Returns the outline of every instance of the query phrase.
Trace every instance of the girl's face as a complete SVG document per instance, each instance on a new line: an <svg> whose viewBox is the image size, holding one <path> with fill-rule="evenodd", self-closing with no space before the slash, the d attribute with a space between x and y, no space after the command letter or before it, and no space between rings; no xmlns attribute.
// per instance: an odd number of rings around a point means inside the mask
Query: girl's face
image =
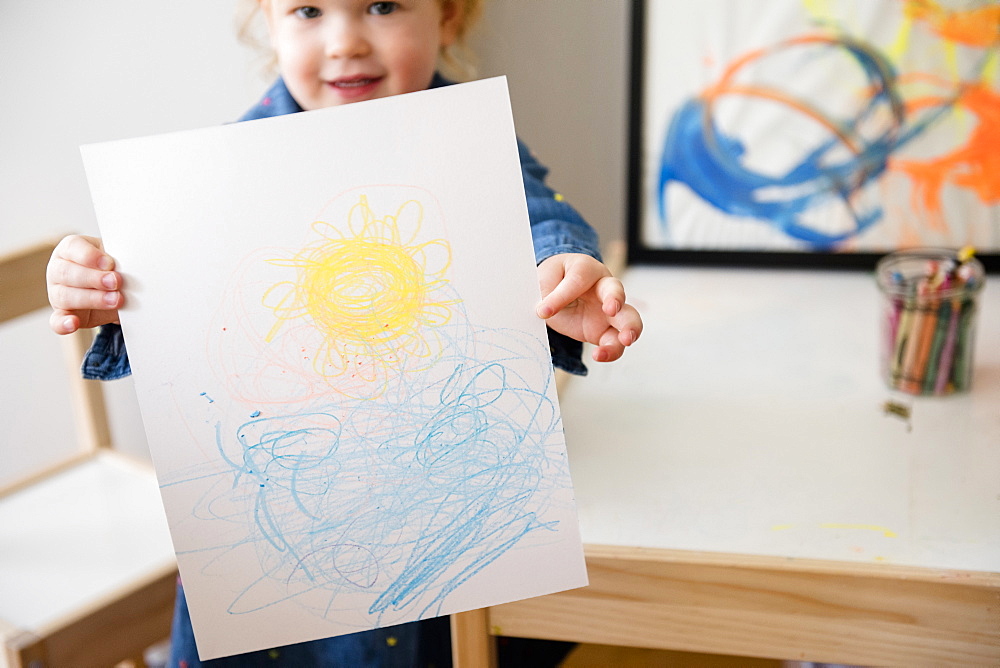
<svg viewBox="0 0 1000 668"><path fill-rule="evenodd" d="M440 49L454 43L460 18L456 3L448 3L448 9L443 9L439 0L401 0L394 2L373 2L369 0L316 0L308 4L291 0L261 0L281 74L291 94L304 110L311 110L426 89L431 82Z"/></svg>

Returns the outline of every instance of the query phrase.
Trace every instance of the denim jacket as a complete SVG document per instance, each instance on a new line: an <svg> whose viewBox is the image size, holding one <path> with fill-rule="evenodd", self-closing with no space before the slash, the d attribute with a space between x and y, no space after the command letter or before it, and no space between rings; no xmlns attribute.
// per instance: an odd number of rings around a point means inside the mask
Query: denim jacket
<svg viewBox="0 0 1000 668"><path fill-rule="evenodd" d="M531 228L536 264L554 255L562 253L583 253L600 259L597 235L581 216L559 195L545 184L547 169L536 160L525 144L518 139L518 149ZM122 378L132 373L120 325L112 324L102 327L84 359L82 371L85 378L107 380ZM243 115L238 121L247 121L299 112L303 110L290 94L283 81L279 78L256 105ZM574 374L585 375L587 370L581 359L582 343L547 328L553 365ZM430 87L434 88L452 84L436 73Z"/></svg>

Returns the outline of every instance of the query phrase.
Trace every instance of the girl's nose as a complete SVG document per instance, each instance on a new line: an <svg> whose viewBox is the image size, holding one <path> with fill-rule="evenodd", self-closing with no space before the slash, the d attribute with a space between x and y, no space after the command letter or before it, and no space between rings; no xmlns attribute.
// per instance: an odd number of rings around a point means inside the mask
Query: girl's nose
<svg viewBox="0 0 1000 668"><path fill-rule="evenodd" d="M327 58L347 58L364 56L370 51L370 44L359 21L347 18L330 22L325 37Z"/></svg>

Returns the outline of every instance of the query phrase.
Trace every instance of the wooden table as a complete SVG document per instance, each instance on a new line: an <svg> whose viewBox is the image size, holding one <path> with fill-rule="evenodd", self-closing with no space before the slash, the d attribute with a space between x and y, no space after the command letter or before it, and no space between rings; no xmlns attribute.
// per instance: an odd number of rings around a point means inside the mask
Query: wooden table
<svg viewBox="0 0 1000 668"><path fill-rule="evenodd" d="M972 392L959 396L914 398L887 390L878 373L878 295L871 273L639 267L630 269L625 282L647 325L643 340L616 365L592 365L589 379L571 381L562 393L562 407L591 584L585 588L454 616L455 655L459 667L490 665L492 634L789 659L862 664L1000 664L1000 345L1000 287L993 276L982 294Z"/></svg>

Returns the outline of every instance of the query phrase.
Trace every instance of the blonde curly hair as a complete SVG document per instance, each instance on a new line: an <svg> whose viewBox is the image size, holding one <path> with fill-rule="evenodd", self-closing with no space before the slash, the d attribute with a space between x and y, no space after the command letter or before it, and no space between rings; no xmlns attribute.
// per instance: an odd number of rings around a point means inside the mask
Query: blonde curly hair
<svg viewBox="0 0 1000 668"><path fill-rule="evenodd" d="M474 57L468 45L468 37L480 18L486 0L437 0L444 11L456 7L461 13L454 44L443 49L440 55L440 65L444 75L457 80L467 80L475 75ZM263 75L272 76L277 73L277 59L270 47L266 27L261 15L261 0L242 0L238 5L236 18L237 36L241 42L251 47L261 55Z"/></svg>

